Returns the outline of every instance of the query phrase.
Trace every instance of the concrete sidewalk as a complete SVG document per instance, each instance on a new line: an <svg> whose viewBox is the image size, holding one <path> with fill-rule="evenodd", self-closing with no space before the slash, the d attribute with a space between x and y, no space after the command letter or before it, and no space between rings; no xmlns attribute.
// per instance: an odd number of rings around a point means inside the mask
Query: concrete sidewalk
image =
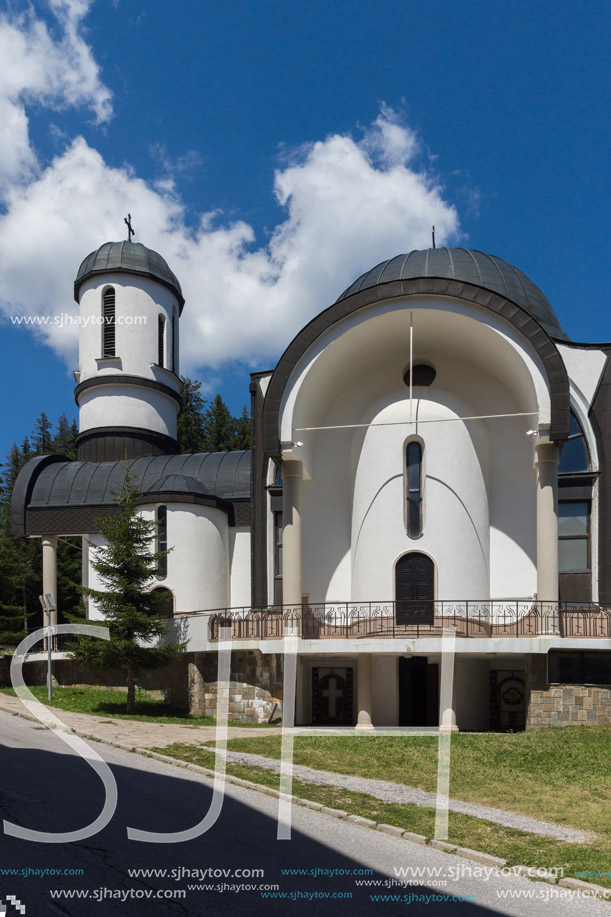
<svg viewBox="0 0 611 917"><path fill-rule="evenodd" d="M124 746L144 748L166 747L175 743L194 744L202 744L215 741L217 729L213 726L192 726L130 720L91 714L83 714L65 711L55 707L50 707L53 713L64 723L74 731L98 740L117 742ZM232 726L227 729L229 738L245 738L279 734L280 730L276 728L236 727ZM17 697L0 694L0 711L33 719L33 717Z"/></svg>

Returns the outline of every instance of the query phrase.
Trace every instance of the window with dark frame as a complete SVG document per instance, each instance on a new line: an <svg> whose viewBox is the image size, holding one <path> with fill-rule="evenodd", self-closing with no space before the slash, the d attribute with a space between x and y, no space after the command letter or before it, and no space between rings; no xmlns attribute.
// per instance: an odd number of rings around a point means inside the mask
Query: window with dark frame
<svg viewBox="0 0 611 917"><path fill-rule="evenodd" d="M558 507L558 550L559 572L571 572L586 571L590 569L590 547L589 543L590 515L590 505L588 501L560 501Z"/></svg>
<svg viewBox="0 0 611 917"><path fill-rule="evenodd" d="M548 680L550 684L571 684L582 685L586 684L599 685L611 685L611 654L606 652L586 651L565 652L561 651L551 651L548 655Z"/></svg>
<svg viewBox="0 0 611 917"><path fill-rule="evenodd" d="M167 551L168 540L167 527L167 507L162 505L157 508L157 552L163 552ZM160 579L164 579L167 575L167 554L158 559L157 576Z"/></svg>
<svg viewBox="0 0 611 917"><path fill-rule="evenodd" d="M114 288L108 288L104 291L102 299L103 321L102 350L102 355L104 358L115 357L116 353L115 307L115 292Z"/></svg>
<svg viewBox="0 0 611 917"><path fill-rule="evenodd" d="M406 477L407 507L407 531L410 538L419 538L422 533L422 445L416 441L408 442L406 453Z"/></svg>
<svg viewBox="0 0 611 917"><path fill-rule="evenodd" d="M274 604L278 605L282 604L282 588L283 566L283 559L282 555L283 549L283 523L282 512L274 512L273 516L274 524L274 600Z"/></svg>

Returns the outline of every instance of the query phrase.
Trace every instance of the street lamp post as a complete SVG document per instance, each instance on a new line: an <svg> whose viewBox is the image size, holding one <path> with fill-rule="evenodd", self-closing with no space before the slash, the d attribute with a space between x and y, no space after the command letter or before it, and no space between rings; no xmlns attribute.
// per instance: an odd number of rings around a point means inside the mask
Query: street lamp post
<svg viewBox="0 0 611 917"><path fill-rule="evenodd" d="M47 620L47 655L48 671L47 675L48 695L48 701L51 702L52 698L52 666L51 668L52 655L51 613L56 611L56 606L50 593L39 596L39 599Z"/></svg>

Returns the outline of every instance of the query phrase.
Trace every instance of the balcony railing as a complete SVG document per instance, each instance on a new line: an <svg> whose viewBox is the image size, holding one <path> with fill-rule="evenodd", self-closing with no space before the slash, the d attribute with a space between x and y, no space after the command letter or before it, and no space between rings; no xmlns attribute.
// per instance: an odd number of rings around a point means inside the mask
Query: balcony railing
<svg viewBox="0 0 611 917"><path fill-rule="evenodd" d="M532 637L547 635L576 638L611 638L611 607L592 603L569 603L517 600L513 601L420 601L341 603L329 603L271 607L266 609L253 609L249 607L219 609L191 614L209 615L209 636L212 641L218 640L219 626L232 627L232 640L271 640L294 634L304 639L413 638L441 635L445 626L454 628L457 636L473 638Z"/></svg>

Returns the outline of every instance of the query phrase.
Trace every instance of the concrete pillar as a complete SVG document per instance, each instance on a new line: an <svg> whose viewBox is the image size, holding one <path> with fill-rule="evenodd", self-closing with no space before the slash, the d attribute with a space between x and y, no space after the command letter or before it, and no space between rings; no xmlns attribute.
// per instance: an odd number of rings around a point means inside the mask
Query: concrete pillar
<svg viewBox="0 0 611 917"><path fill-rule="evenodd" d="M294 460L282 462L283 498L283 605L302 605L302 564L301 521L302 462Z"/></svg>
<svg viewBox="0 0 611 917"><path fill-rule="evenodd" d="M51 626L55 626L58 622L57 617L57 547L58 539L56 535L42 536L42 589L43 595L50 594L56 607L55 611L51 613L50 620ZM57 645L57 637L54 637L52 642L54 647ZM46 625L46 614L43 614L43 624Z"/></svg>
<svg viewBox="0 0 611 917"><path fill-rule="evenodd" d="M539 605L539 630L543 633L557 633L559 629L557 604L559 595L558 556L558 476L559 448L557 444L549 441L539 443L536 448L537 498L536 508L537 512L537 598L540 602L549 603L548 607Z"/></svg>
<svg viewBox="0 0 611 917"><path fill-rule="evenodd" d="M372 721L372 655L369 653L363 653L358 655L357 670L357 690L358 712L357 729L364 730L369 730L374 728Z"/></svg>

